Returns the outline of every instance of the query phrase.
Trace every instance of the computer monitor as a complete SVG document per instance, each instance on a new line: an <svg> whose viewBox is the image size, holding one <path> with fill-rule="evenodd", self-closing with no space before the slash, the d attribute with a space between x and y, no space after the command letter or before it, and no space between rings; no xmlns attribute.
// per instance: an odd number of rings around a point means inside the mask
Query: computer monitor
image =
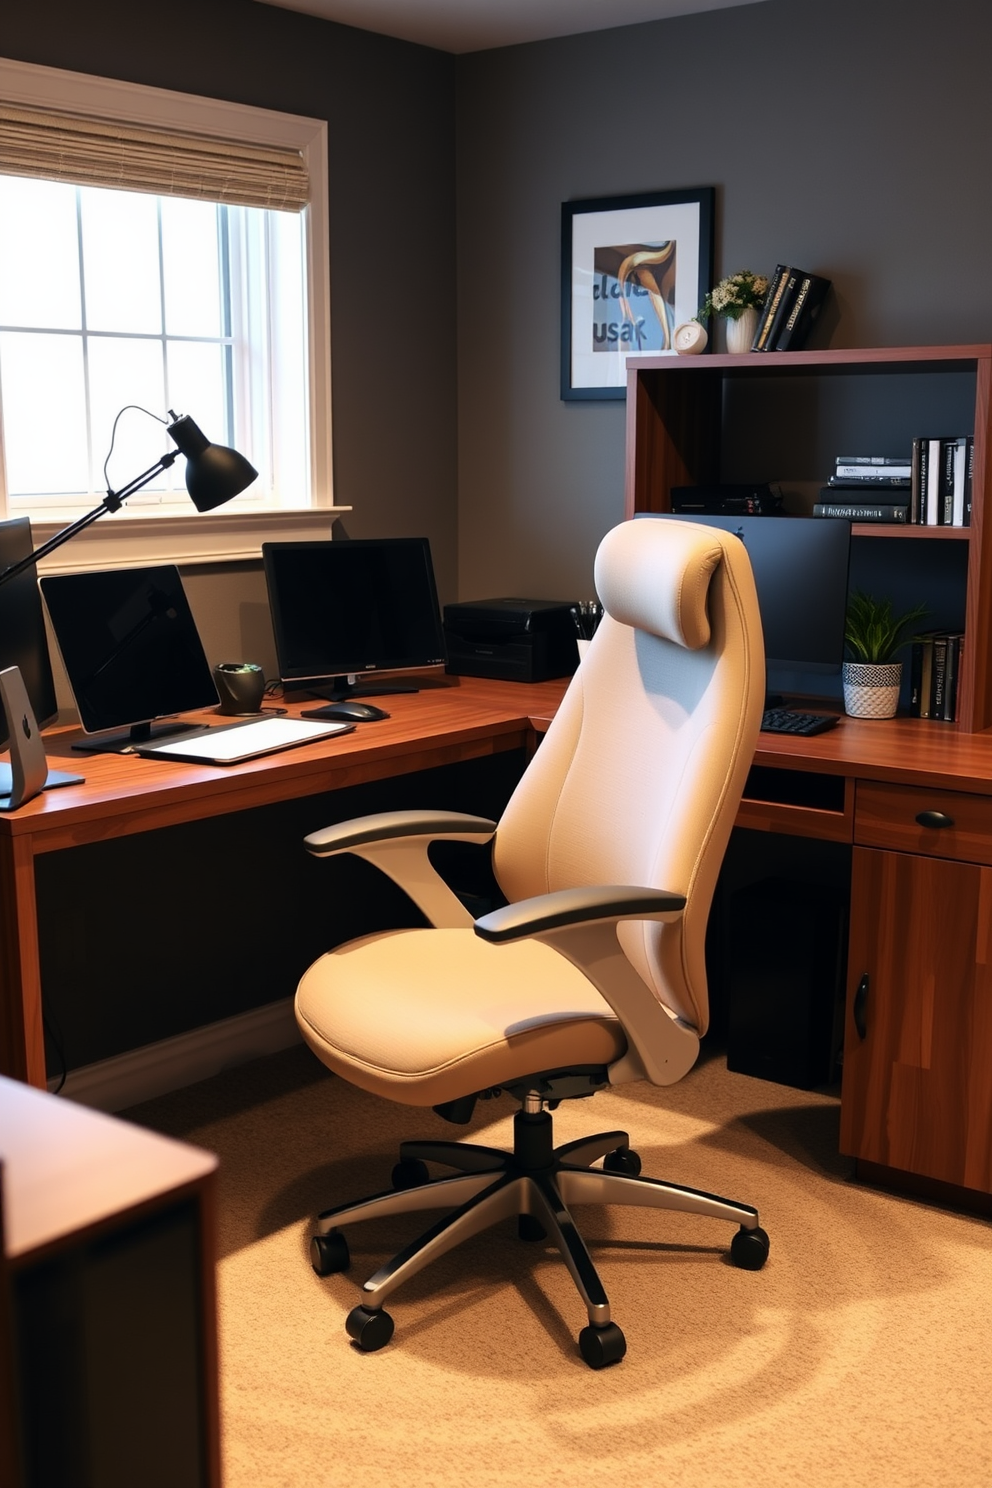
<svg viewBox="0 0 992 1488"><path fill-rule="evenodd" d="M414 682L373 680L356 685L356 676L442 667L446 656L429 543L426 538L350 539L262 544L262 552L280 674L285 690L298 689L332 699L418 690Z"/></svg>
<svg viewBox="0 0 992 1488"><path fill-rule="evenodd" d="M851 538L850 522L840 519L764 516L732 516L689 514L658 514L669 520L689 521L730 531L742 539L750 557L763 628L766 663L769 672L808 673L821 676L840 673L843 661Z"/></svg>
<svg viewBox="0 0 992 1488"><path fill-rule="evenodd" d="M0 587L0 669L16 666L20 671L38 726L43 727L56 719L58 709L37 575L35 568L29 568ZM0 572L31 554L34 548L29 518L22 517L0 523ZM9 737L5 715L0 705L0 748L5 747Z"/></svg>
<svg viewBox="0 0 992 1488"><path fill-rule="evenodd" d="M182 732L196 726L175 721L168 716L217 704L218 695L176 566L162 566L88 572L42 577L41 587L84 730L100 737L74 744L73 748L94 752L118 752L157 737ZM154 727L152 720L169 718L168 722Z"/></svg>

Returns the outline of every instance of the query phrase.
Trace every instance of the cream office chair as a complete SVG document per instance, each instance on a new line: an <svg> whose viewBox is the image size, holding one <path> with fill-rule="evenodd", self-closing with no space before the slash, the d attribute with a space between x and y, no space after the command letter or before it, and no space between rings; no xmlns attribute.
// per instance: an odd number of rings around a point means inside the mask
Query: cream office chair
<svg viewBox="0 0 992 1488"><path fill-rule="evenodd" d="M335 825L305 839L317 856L356 852L397 880L435 927L373 934L320 957L301 979L295 1009L304 1038L324 1064L364 1090L465 1122L479 1096L505 1090L518 1101L512 1153L456 1142L404 1141L390 1191L321 1214L311 1246L311 1262L320 1276L346 1269L350 1258L342 1228L365 1218L439 1208L449 1211L367 1281L345 1327L360 1348L370 1352L389 1342L394 1324L382 1305L401 1283L464 1239L514 1214L523 1238L551 1237L564 1258L589 1315L579 1339L582 1356L593 1369L621 1359L626 1343L568 1206L592 1201L681 1210L737 1222L730 1259L745 1270L763 1266L769 1245L753 1207L644 1177L625 1132L610 1131L554 1148L549 1106L631 1080L674 1083L692 1067L709 1018L703 944L712 894L757 739L764 696L763 650L753 579L744 547L735 536L692 523L629 521L607 533L596 558L596 586L606 614L556 716L498 824L454 813L398 812ZM495 874L509 904L475 921L427 862L427 847L440 838L493 843ZM428 1160L457 1171L431 1181Z"/></svg>

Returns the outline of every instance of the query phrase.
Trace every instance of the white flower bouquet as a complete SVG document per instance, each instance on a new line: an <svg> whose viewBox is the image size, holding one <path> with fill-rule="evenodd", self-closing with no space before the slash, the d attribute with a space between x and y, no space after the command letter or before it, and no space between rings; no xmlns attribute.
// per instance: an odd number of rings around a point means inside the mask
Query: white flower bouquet
<svg viewBox="0 0 992 1488"><path fill-rule="evenodd" d="M764 306L769 286L767 277L755 274L746 268L724 278L706 297L695 318L702 321L715 314L730 320L738 320L749 308L760 310Z"/></svg>

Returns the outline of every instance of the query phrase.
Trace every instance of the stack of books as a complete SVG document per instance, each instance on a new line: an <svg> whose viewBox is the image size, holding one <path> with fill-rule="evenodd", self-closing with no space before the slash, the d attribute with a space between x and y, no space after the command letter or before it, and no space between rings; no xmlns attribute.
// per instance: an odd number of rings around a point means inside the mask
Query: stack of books
<svg viewBox="0 0 992 1488"><path fill-rule="evenodd" d="M874 456L838 456L834 473L827 486L822 487L813 510L814 516L839 518L851 521L875 523L887 522L904 524L911 520L912 462L902 457Z"/></svg>
<svg viewBox="0 0 992 1488"><path fill-rule="evenodd" d="M769 288L751 346L751 351L781 351L802 349L832 284L830 280L795 267L778 264L769 281Z"/></svg>
<svg viewBox="0 0 992 1488"><path fill-rule="evenodd" d="M971 519L974 443L971 436L945 436L941 437L919 437L913 441L911 467L910 522L936 526L970 526Z"/></svg>
<svg viewBox="0 0 992 1488"><path fill-rule="evenodd" d="M919 636L912 644L910 678L910 713L916 717L951 722L955 721L957 712L958 677L961 669L964 640L962 632L935 632Z"/></svg>

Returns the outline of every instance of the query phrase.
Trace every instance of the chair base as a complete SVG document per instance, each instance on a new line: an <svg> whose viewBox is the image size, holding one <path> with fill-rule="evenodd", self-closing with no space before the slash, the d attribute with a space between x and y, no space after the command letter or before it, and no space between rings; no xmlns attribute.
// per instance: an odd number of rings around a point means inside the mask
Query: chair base
<svg viewBox="0 0 992 1488"><path fill-rule="evenodd" d="M759 1225L757 1209L703 1191L639 1176L640 1163L623 1131L606 1132L553 1147L551 1114L519 1110L514 1119L514 1152L450 1141L402 1142L392 1190L320 1214L310 1260L320 1276L348 1269L350 1253L340 1228L362 1220L438 1208L449 1211L378 1270L362 1287L363 1301L349 1316L347 1330L365 1352L381 1348L392 1336L392 1321L382 1305L393 1291L435 1259L504 1218L517 1215L520 1238L555 1242L587 1310L589 1324L579 1337L583 1358L595 1369L620 1360L626 1348L621 1330L611 1321L608 1297L567 1206L578 1203L613 1203L693 1213L736 1222L739 1227L731 1246L731 1262L744 1269L759 1270L768 1255L768 1237ZM430 1180L425 1163L431 1161L458 1170L458 1175ZM598 1158L604 1158L603 1168L590 1167Z"/></svg>

